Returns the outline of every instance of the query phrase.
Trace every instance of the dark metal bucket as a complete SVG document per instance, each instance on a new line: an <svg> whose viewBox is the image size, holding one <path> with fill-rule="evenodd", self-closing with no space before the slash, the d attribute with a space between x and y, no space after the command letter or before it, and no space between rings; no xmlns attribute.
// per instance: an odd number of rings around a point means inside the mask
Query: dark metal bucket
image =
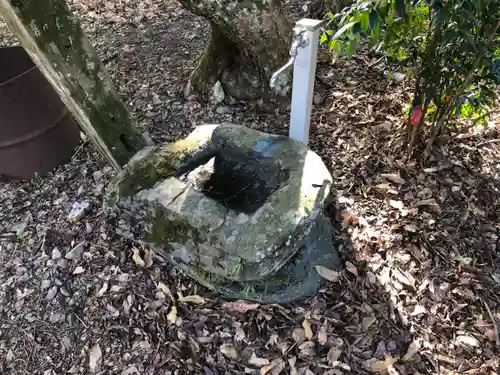
<svg viewBox="0 0 500 375"><path fill-rule="evenodd" d="M0 175L5 179L31 179L35 174L44 175L70 159L80 139L79 127L54 89L37 68L29 56L22 47L0 48Z"/></svg>

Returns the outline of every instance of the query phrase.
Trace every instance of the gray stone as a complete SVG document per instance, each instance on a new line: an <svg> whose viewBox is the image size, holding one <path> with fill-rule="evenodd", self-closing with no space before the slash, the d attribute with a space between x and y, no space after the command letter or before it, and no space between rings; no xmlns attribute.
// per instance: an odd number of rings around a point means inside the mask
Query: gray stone
<svg viewBox="0 0 500 375"><path fill-rule="evenodd" d="M72 206L70 213L68 215L68 220L73 221L78 221L84 217L90 207L90 203L88 201L85 201L81 202L75 202Z"/></svg>
<svg viewBox="0 0 500 375"><path fill-rule="evenodd" d="M46 296L46 299L50 301L54 299L56 295L58 290L57 286L52 286L54 287L50 288Z"/></svg>
<svg viewBox="0 0 500 375"><path fill-rule="evenodd" d="M280 300L291 300L310 294L319 287L319 276L310 264L336 267L339 263L337 254L332 245L328 220L321 214L333 180L319 156L302 144L287 137L267 134L238 125L201 125L185 139L174 143L142 150L112 182L107 193L107 208L128 211L131 216L144 218L145 228L137 228L136 232L145 232L144 240L153 246L158 253L204 285L227 295L245 291L250 299L275 301ZM322 260L319 264L311 258Z"/></svg>
<svg viewBox="0 0 500 375"><path fill-rule="evenodd" d="M68 260L76 260L80 259L85 249L85 240L77 245L65 255L65 258Z"/></svg>
<svg viewBox="0 0 500 375"><path fill-rule="evenodd" d="M61 253L57 247L55 247L52 251L51 259L53 260L57 260L61 258Z"/></svg>
<svg viewBox="0 0 500 375"><path fill-rule="evenodd" d="M212 104L217 105L223 102L225 98L225 94L224 90L220 81L217 81L211 90L210 101Z"/></svg>
<svg viewBox="0 0 500 375"><path fill-rule="evenodd" d="M103 175L102 171L96 170L98 171L93 172L93 175L92 173L95 182L99 182L101 179Z"/></svg>

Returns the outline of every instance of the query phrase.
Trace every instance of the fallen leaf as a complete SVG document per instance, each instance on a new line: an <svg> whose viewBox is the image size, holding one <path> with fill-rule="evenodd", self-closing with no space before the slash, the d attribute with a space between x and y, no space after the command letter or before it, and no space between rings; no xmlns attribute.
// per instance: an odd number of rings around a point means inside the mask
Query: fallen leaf
<svg viewBox="0 0 500 375"><path fill-rule="evenodd" d="M483 217L486 217L486 215L485 211L481 209L475 205L471 202L469 204L469 210L471 210L475 215Z"/></svg>
<svg viewBox="0 0 500 375"><path fill-rule="evenodd" d="M178 301L181 302L197 304L203 304L206 302L205 298L202 297L198 295L192 295L188 296L180 297Z"/></svg>
<svg viewBox="0 0 500 375"><path fill-rule="evenodd" d="M282 358L278 358L274 360L269 364L270 365L265 366L260 369L260 375L265 375L269 373L271 375L277 375L284 369L286 365L284 360Z"/></svg>
<svg viewBox="0 0 500 375"><path fill-rule="evenodd" d="M381 174L381 177L386 179L394 183L399 184L403 184L407 182L397 174Z"/></svg>
<svg viewBox="0 0 500 375"><path fill-rule="evenodd" d="M411 224L405 224L404 229L409 232L416 233L418 229L417 228L415 225Z"/></svg>
<svg viewBox="0 0 500 375"><path fill-rule="evenodd" d="M290 375L297 375L298 373L298 372L295 367L296 361L297 361L297 357L294 356L288 359L288 363L290 367Z"/></svg>
<svg viewBox="0 0 500 375"><path fill-rule="evenodd" d="M304 319L302 324L303 330L304 328L305 337L309 340L311 340L313 336L313 333L310 325L308 320L306 319Z"/></svg>
<svg viewBox="0 0 500 375"><path fill-rule="evenodd" d="M74 274L72 275L77 275L81 274L85 272L85 269L82 267L81 266L77 266L72 273Z"/></svg>
<svg viewBox="0 0 500 375"><path fill-rule="evenodd" d="M239 359L239 355L237 350L234 346L234 345L230 343L225 343L227 344L222 344L219 348L219 349L224 355L230 359L235 360Z"/></svg>
<svg viewBox="0 0 500 375"><path fill-rule="evenodd" d="M337 282L340 280L341 274L340 272L334 271L323 266L317 265L315 268L319 275L323 278L329 281L333 282Z"/></svg>
<svg viewBox="0 0 500 375"><path fill-rule="evenodd" d="M475 337L468 335L459 335L461 336L457 336L456 339L457 343L467 346L474 347L478 347L480 346L480 342Z"/></svg>
<svg viewBox="0 0 500 375"><path fill-rule="evenodd" d="M449 166L439 166L435 167L427 168L423 169L423 172L428 173L433 173L447 168Z"/></svg>
<svg viewBox="0 0 500 375"><path fill-rule="evenodd" d="M243 300L233 301L235 302L224 303L223 307L231 311L237 312L240 313L245 313L252 310L256 310L260 305L255 303L251 303L247 301Z"/></svg>
<svg viewBox="0 0 500 375"><path fill-rule="evenodd" d="M153 252L149 249L145 249L144 252L144 260L146 268L150 268L153 264Z"/></svg>
<svg viewBox="0 0 500 375"><path fill-rule="evenodd" d="M438 211L441 211L441 209L439 205L435 199L433 198L430 199L422 200L415 203L414 206L415 207L427 206L430 207L434 208Z"/></svg>
<svg viewBox="0 0 500 375"><path fill-rule="evenodd" d="M173 299L172 293L171 292L168 286L162 282L158 282L157 289L158 289L166 295Z"/></svg>
<svg viewBox="0 0 500 375"><path fill-rule="evenodd" d="M350 262L348 261L346 261L345 265L347 270L351 273L357 277L358 276L358 272L356 266Z"/></svg>
<svg viewBox="0 0 500 375"><path fill-rule="evenodd" d="M354 199L342 196L339 196L338 199L338 203L341 204L346 204L350 205L354 204Z"/></svg>
<svg viewBox="0 0 500 375"><path fill-rule="evenodd" d="M311 360L316 356L315 343L311 341L305 341L305 342L301 344L298 348L300 352L299 357L302 359L311 359Z"/></svg>
<svg viewBox="0 0 500 375"><path fill-rule="evenodd" d="M101 297L105 294L108 289L109 284L107 283L109 282L105 281L99 290L96 295L97 297Z"/></svg>
<svg viewBox="0 0 500 375"><path fill-rule="evenodd" d="M15 355L12 349L9 349L5 358L6 363L8 364L12 362L15 358Z"/></svg>
<svg viewBox="0 0 500 375"><path fill-rule="evenodd" d="M172 305L171 311L168 313L167 317L167 321L172 324L175 324L177 319L177 309L175 305Z"/></svg>
<svg viewBox="0 0 500 375"><path fill-rule="evenodd" d="M305 341L306 339L306 335L304 329L300 328L295 328L292 334L292 337L297 344L299 344Z"/></svg>
<svg viewBox="0 0 500 375"><path fill-rule="evenodd" d="M377 320L375 316L369 316L364 318L363 317L362 325L364 330L367 331Z"/></svg>
<svg viewBox="0 0 500 375"><path fill-rule="evenodd" d="M257 357L255 353L252 353L252 354L248 361L248 364L260 368L264 366L269 365L269 360L264 358Z"/></svg>
<svg viewBox="0 0 500 375"><path fill-rule="evenodd" d="M397 268L396 268L394 269L393 270L393 276L401 283L413 289L415 289L415 280L412 275Z"/></svg>
<svg viewBox="0 0 500 375"><path fill-rule="evenodd" d="M407 352L403 357L403 360L407 361L411 361L414 357L419 351L422 345L422 340L420 339L415 339L409 346Z"/></svg>
<svg viewBox="0 0 500 375"><path fill-rule="evenodd" d="M336 347L332 347L328 352L327 356L327 360L329 365L332 366L334 362L338 361L342 352L341 351L340 349Z"/></svg>
<svg viewBox="0 0 500 375"><path fill-rule="evenodd" d="M376 276L373 273L369 271L367 273L368 282L369 280L370 284L375 284L377 280Z"/></svg>
<svg viewBox="0 0 500 375"><path fill-rule="evenodd" d="M496 330L494 329L490 329L486 331L485 334L486 337L489 341L494 342L496 341Z"/></svg>
<svg viewBox="0 0 500 375"><path fill-rule="evenodd" d="M89 365L90 371L91 373L95 373L100 362L102 358L102 353L100 348L98 344L95 344L92 348L89 355Z"/></svg>
<svg viewBox="0 0 500 375"><path fill-rule="evenodd" d="M372 358L364 362L363 365L368 371L375 372L383 372L387 371L390 367L392 367L396 360L392 357L390 356L384 360L377 360L376 358Z"/></svg>
<svg viewBox="0 0 500 375"><path fill-rule="evenodd" d="M389 205L394 208L401 210L405 209L404 208L404 205L402 201L396 200L389 200Z"/></svg>
<svg viewBox="0 0 500 375"><path fill-rule="evenodd" d="M390 75L390 79L398 83L400 83L406 79L407 75L403 73L397 72L395 72Z"/></svg>
<svg viewBox="0 0 500 375"><path fill-rule="evenodd" d="M280 350L283 355L285 355L289 350L291 346L289 342L285 340L278 342L276 345Z"/></svg>
<svg viewBox="0 0 500 375"><path fill-rule="evenodd" d="M132 258L137 266L141 267L145 267L146 265L146 264L142 258L141 259L139 248L138 250L135 246L132 250L133 252Z"/></svg>
<svg viewBox="0 0 500 375"><path fill-rule="evenodd" d="M410 316L416 316L420 314L427 313L427 309L424 307L420 305L415 305L415 306L414 310L410 313Z"/></svg>
<svg viewBox="0 0 500 375"><path fill-rule="evenodd" d="M325 345L328 339L327 331L328 325L327 327L327 322L325 319L325 321L321 327L318 334L318 343L321 345Z"/></svg>
<svg viewBox="0 0 500 375"><path fill-rule="evenodd" d="M393 188L390 184L385 183L383 184L379 184L375 185L375 188L386 192L390 194L397 195L398 193L398 191Z"/></svg>
<svg viewBox="0 0 500 375"><path fill-rule="evenodd" d="M246 334L244 330L240 326L238 329L237 327L234 337L234 341L235 341L239 342L244 340L246 338Z"/></svg>
<svg viewBox="0 0 500 375"><path fill-rule="evenodd" d="M120 375L133 375L140 374L140 373L135 366L132 366L127 369L122 371Z"/></svg>

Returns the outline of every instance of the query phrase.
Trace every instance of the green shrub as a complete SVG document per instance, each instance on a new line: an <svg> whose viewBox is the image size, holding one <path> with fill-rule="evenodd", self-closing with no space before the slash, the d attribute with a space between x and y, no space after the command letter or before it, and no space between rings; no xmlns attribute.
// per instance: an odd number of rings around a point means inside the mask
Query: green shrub
<svg viewBox="0 0 500 375"><path fill-rule="evenodd" d="M319 43L326 44L334 54L344 54L349 58L362 40L368 40L371 48L380 51L406 65L416 80L413 99L408 112L407 132L408 152L412 152L417 142L427 141L426 153L430 152L435 138L450 129L457 117L471 118L484 115L496 97L496 87L500 80L500 0L360 0L337 14L329 14L330 22Z"/></svg>

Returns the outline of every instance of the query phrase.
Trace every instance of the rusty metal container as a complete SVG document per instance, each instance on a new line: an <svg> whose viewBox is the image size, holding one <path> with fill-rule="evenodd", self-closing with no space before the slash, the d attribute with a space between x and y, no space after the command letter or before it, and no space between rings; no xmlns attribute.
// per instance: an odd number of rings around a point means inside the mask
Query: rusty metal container
<svg viewBox="0 0 500 375"><path fill-rule="evenodd" d="M80 139L79 127L54 89L45 78L22 47L0 48L0 175L5 179L31 179L35 174L44 175L70 159Z"/></svg>

